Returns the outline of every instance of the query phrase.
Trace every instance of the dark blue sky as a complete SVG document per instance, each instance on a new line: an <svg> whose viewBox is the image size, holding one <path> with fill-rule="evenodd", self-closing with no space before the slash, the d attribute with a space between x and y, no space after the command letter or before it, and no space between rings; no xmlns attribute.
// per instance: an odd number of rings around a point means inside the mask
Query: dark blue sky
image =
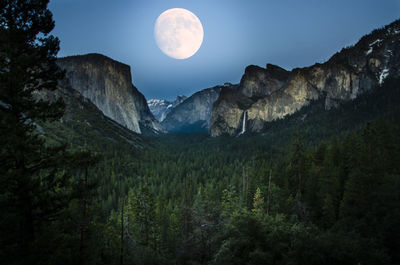
<svg viewBox="0 0 400 265"><path fill-rule="evenodd" d="M190 95L199 90L227 82L238 83L247 65L253 64L265 67L266 63L272 63L288 69L306 66L319 62L323 62L343 47L356 43L358 39L372 30L390 23L400 17L400 0L337 0L331 1L313 0L156 0L53 0L49 3L56 22L56 27L53 33L61 39L61 49L59 56L75 55L95 52L101 53L131 66L134 85L148 98L174 99L178 94ZM158 16L165 10L176 7L188 9L199 17L204 27L204 39L201 49L192 57L185 60L175 60L164 55L156 45L153 34L154 24Z"/></svg>

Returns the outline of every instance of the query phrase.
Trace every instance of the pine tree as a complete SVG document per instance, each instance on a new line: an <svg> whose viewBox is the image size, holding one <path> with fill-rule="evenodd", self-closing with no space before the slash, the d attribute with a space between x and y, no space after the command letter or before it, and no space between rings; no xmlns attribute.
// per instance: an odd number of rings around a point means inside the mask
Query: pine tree
<svg viewBox="0 0 400 265"><path fill-rule="evenodd" d="M235 186L230 185L228 189L224 189L222 192L221 207L221 212L222 218L227 219L234 213L234 211L238 210L240 204L239 200L239 196L236 191L234 187Z"/></svg>
<svg viewBox="0 0 400 265"><path fill-rule="evenodd" d="M32 251L32 244L38 237L38 231L44 221L53 219L62 207L63 203L61 192L65 174L59 173L59 169L65 149L63 146L51 147L47 146L37 130L37 122L53 121L61 117L64 110L64 105L61 99L51 102L44 99L45 91L52 91L56 89L58 80L63 76L63 72L56 66L56 57L59 47L59 40L49 34L54 27L52 15L47 8L48 0L1 0L0 5L0 158L0 191L2 195L0 199L0 206L2 213L0 222L2 238L0 242L0 253L2 262L9 263L16 259L22 259L26 262Z"/></svg>
<svg viewBox="0 0 400 265"><path fill-rule="evenodd" d="M79 228L80 234L79 260L79 264L86 264L85 256L87 245L86 247L87 230L89 223L90 215L89 217L88 210L89 206L96 194L97 182L89 179L89 168L94 165L98 163L101 158L99 155L96 155L86 151L86 152L74 153L70 159L71 165L80 171L82 171L77 174L81 175L76 182L77 186L74 190L77 192L76 196L80 202L80 208L81 212Z"/></svg>
<svg viewBox="0 0 400 265"><path fill-rule="evenodd" d="M130 193L130 201L132 221L133 229L132 227L132 232L136 233L138 243L144 246L149 247L156 248L156 243L155 232L157 231L156 216L156 207L153 194L148 187L143 187L134 193Z"/></svg>
<svg viewBox="0 0 400 265"><path fill-rule="evenodd" d="M264 198L262 195L261 191L259 187L257 187L256 191L253 198L253 207L252 212L256 214L262 214L265 212L264 203Z"/></svg>
<svg viewBox="0 0 400 265"><path fill-rule="evenodd" d="M299 129L294 135L293 140L291 144L292 150L290 156L290 163L288 169L288 173L289 189L291 192L292 196L297 198L298 200L302 200L302 196L304 192L304 185L307 181L307 157L305 143L301 132Z"/></svg>

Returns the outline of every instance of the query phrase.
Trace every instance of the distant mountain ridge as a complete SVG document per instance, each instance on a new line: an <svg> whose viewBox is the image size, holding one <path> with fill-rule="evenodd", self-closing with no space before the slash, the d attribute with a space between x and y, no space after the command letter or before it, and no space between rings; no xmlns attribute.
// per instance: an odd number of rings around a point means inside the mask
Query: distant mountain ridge
<svg viewBox="0 0 400 265"><path fill-rule="evenodd" d="M151 99L147 101L150 110L153 114L156 119L161 122L165 119L167 114L173 109L187 99L187 97L183 95L178 95L175 101L170 101L159 99Z"/></svg>
<svg viewBox="0 0 400 265"><path fill-rule="evenodd" d="M114 120L123 126L137 133L148 132L153 132L157 133L164 132L163 128L150 111L145 98L132 83L131 71L128 65L118 62L100 54L89 54L60 58L57 61L59 66L66 71L66 78L72 88L80 92L84 97L88 99L108 117Z"/></svg>
<svg viewBox="0 0 400 265"><path fill-rule="evenodd" d="M164 128L169 132L208 132L209 128L212 111L212 106L217 99L222 88L233 88L238 86L227 83L223 84L225 85L216 86L212 88L205 89L195 93L173 109L167 114L165 119L161 123Z"/></svg>
<svg viewBox="0 0 400 265"><path fill-rule="evenodd" d="M313 101L321 98L325 99L325 108L329 109L344 101L355 99L359 95L373 88L382 85L387 76L400 77L400 19L383 28L376 30L360 39L358 43L335 54L325 63L302 68L295 68L291 72L269 63L265 69L257 66L248 66L238 87L233 89L228 87L222 89L218 99L213 106L210 130L212 136L228 135L233 136L247 131L252 132L261 132L266 127L266 122L282 118L299 110Z"/></svg>

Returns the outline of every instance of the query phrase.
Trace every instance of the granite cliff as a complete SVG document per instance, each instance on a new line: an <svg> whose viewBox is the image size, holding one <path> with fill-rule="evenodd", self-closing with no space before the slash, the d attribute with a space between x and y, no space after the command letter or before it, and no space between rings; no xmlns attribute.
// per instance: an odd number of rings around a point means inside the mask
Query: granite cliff
<svg viewBox="0 0 400 265"><path fill-rule="evenodd" d="M64 116L59 120L51 123L39 121L37 125L38 131L50 141L59 144L64 144L67 142L71 145L72 143L78 146L90 145L94 147L93 151L98 150L109 144L113 145L118 144L125 146L130 145L136 148L140 149L144 147L145 143L139 134L135 133L104 115L91 101L84 97L76 90L70 87L68 80L64 79L59 81L58 88L54 91L49 91L43 90L39 92L34 92L35 98L53 101L61 97L66 105Z"/></svg>
<svg viewBox="0 0 400 265"><path fill-rule="evenodd" d="M199 91L188 98L169 112L166 117L161 123L166 130L170 132L191 132L208 131L210 122L213 103L216 101L222 88L230 88L237 87L231 84L227 83L221 86L217 86Z"/></svg>
<svg viewBox="0 0 400 265"><path fill-rule="evenodd" d="M341 102L354 99L363 92L382 85L387 75L400 76L400 19L385 27L376 30L360 39L356 45L343 49L330 58L327 62L303 68L298 68L288 71L277 66L269 64L265 69L257 66L247 66L238 88L223 88L217 101L214 103L209 133L213 136L228 135L232 136L241 134L247 131L254 132L259 132L263 130L266 122L282 118L297 111L311 102L318 99L324 99L326 110L336 106Z"/></svg>
<svg viewBox="0 0 400 265"><path fill-rule="evenodd" d="M145 98L132 83L131 71L129 66L99 54L88 54L86 55L66 57L58 59L57 63L62 69L66 70L66 80L72 88L80 92L83 96L89 100L108 117L114 120L123 126L137 133L141 133L149 131L158 133L165 131L150 111Z"/></svg>

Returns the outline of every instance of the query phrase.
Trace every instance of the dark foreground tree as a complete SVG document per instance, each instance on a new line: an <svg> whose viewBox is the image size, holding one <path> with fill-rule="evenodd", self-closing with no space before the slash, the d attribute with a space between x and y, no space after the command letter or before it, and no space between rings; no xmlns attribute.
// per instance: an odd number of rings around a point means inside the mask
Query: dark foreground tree
<svg viewBox="0 0 400 265"><path fill-rule="evenodd" d="M81 172L82 177L80 177L76 183L79 186L74 189L78 194L76 194L76 198L78 198L80 202L81 215L79 225L80 234L79 255L79 264L87 264L86 256L87 256L86 250L87 248L86 243L88 223L89 223L88 209L89 205L92 201L96 194L97 183L94 181L89 179L89 167L93 166L99 162L101 158L99 155L95 155L89 152L81 152L74 155L71 159L72 163L71 167L76 167L79 171L79 169L84 172Z"/></svg>
<svg viewBox="0 0 400 265"><path fill-rule="evenodd" d="M0 162L0 235L0 260L6 264L12 264L26 262L33 264L41 263L34 256L35 242L40 241L39 232L45 224L55 218L64 205L64 197L62 193L65 178L65 174L60 171L62 159L66 149L62 146L52 147L46 145L36 122L52 121L60 118L64 111L64 105L61 99L52 102L45 100L43 96L45 91L52 91L56 89L58 79L62 78L63 72L56 66L56 55L59 49L59 40L49 34L55 26L51 13L47 8L49 0L0 0L0 6Z"/></svg>

